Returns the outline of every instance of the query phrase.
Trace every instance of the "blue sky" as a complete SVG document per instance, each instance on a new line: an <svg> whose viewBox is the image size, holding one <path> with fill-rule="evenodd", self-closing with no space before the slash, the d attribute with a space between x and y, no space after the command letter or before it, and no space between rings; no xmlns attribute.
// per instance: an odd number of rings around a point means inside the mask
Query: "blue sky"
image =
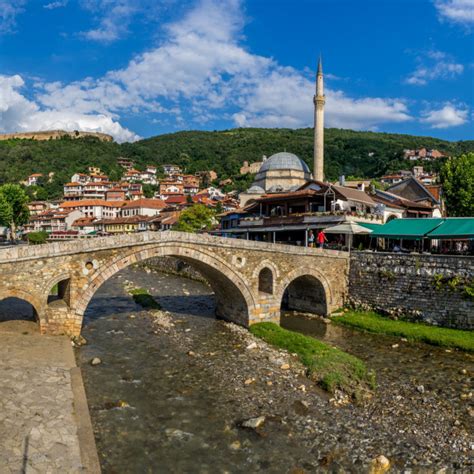
<svg viewBox="0 0 474 474"><path fill-rule="evenodd" d="M326 126L334 127L427 135L453 140L473 139L474 29L474 0L185 0L0 0L0 132L9 132L58 128L93 130L111 133L120 142L185 129L215 130L243 126L276 127L303 127L312 125L312 100L315 64L320 51L323 56L326 92Z"/></svg>

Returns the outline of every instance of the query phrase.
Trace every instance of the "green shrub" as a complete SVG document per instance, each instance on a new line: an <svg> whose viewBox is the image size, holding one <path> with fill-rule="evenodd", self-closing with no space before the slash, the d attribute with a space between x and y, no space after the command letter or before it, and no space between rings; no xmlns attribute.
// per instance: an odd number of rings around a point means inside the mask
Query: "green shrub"
<svg viewBox="0 0 474 474"><path fill-rule="evenodd" d="M131 294L135 302L144 308L149 309L161 309L160 305L145 288L136 288L131 290L130 291L130 295Z"/></svg>
<svg viewBox="0 0 474 474"><path fill-rule="evenodd" d="M37 245L47 243L48 233L43 231L39 231L37 232L31 232L27 234L28 242L32 245Z"/></svg>

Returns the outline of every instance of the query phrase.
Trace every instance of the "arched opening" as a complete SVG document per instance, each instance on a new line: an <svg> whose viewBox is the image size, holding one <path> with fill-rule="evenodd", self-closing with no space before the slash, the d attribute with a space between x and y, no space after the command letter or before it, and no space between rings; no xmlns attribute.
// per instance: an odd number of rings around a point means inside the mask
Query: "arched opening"
<svg viewBox="0 0 474 474"><path fill-rule="evenodd" d="M38 330L39 320L37 312L33 305L27 301L23 299L15 297L8 297L0 300L0 331L24 331L30 329Z"/></svg>
<svg viewBox="0 0 474 474"><path fill-rule="evenodd" d="M392 214L387 218L386 223L387 223L398 218L396 215Z"/></svg>
<svg viewBox="0 0 474 474"><path fill-rule="evenodd" d="M215 304L215 314L218 318L225 319L244 326L249 326L249 315L255 304L252 293L243 279L225 262L220 260L217 256L182 245L183 246L160 247L126 255L108 264L103 270L99 268L96 274L88 285L84 293L78 298L80 301L79 305L73 308L78 317L82 319L89 302L100 287L117 273L133 264L139 264L162 257L173 257L183 261L199 272L209 284L214 294Z"/></svg>
<svg viewBox="0 0 474 474"><path fill-rule="evenodd" d="M70 278L65 279L61 280L52 286L48 296L48 304L59 301L61 301L69 307L70 301ZM55 303L56 305L59 303Z"/></svg>
<svg viewBox="0 0 474 474"><path fill-rule="evenodd" d="M302 275L293 280L286 288L283 293L281 305L282 310L288 310L306 312L321 315L327 315L328 311L328 304L325 289L319 279L311 275Z"/></svg>
<svg viewBox="0 0 474 474"><path fill-rule="evenodd" d="M260 271L258 279L258 288L259 292L270 294L273 294L273 273L269 268L265 267Z"/></svg>
<svg viewBox="0 0 474 474"><path fill-rule="evenodd" d="M233 281L222 273L222 272L211 266L202 262L187 258L183 258L183 260L198 271L205 279L209 284L214 293L215 299L215 313L217 317L237 323L246 326L248 325L248 303L240 290Z"/></svg>

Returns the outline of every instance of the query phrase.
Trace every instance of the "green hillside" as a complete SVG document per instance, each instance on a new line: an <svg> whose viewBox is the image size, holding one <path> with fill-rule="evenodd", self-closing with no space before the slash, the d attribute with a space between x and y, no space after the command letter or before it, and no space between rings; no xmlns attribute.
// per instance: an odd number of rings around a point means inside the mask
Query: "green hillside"
<svg viewBox="0 0 474 474"><path fill-rule="evenodd" d="M122 171L116 164L117 157L122 156L134 159L139 169L148 164L158 165L171 162L180 165L190 172L213 169L218 173L219 178L236 177L243 161L258 161L263 156L286 150L297 154L311 166L313 144L312 129L238 129L212 132L188 131L162 135L132 143L121 144L105 142L92 138L73 139L67 138L45 141L21 140L0 141L0 182L17 182L36 172L46 174L52 171L55 175L53 182L46 185L47 194L52 197L60 194L63 183L69 180L73 172L85 172L88 166L98 166L114 179L118 179ZM467 151L474 151L474 141L450 142L434 138L405 135L332 129L326 129L325 146L325 174L331 181L340 175L364 177L376 177L395 170L412 167L413 163L402 160L402 149L421 147L436 148L451 155L457 155ZM236 183L238 187L244 187L249 180L240 178Z"/></svg>

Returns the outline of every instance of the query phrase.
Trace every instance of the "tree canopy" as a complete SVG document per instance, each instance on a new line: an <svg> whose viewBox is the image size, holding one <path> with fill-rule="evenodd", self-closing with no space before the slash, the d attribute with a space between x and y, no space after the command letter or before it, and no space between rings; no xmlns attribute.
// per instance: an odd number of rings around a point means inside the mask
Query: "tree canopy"
<svg viewBox="0 0 474 474"><path fill-rule="evenodd" d="M173 229L174 230L186 232L195 232L212 229L214 222L215 211L201 204L195 204L184 211L180 214L179 219Z"/></svg>
<svg viewBox="0 0 474 474"><path fill-rule="evenodd" d="M448 159L442 167L440 175L442 185L448 213L449 216L458 217L474 217L474 153L471 152L455 158Z"/></svg>
<svg viewBox="0 0 474 474"><path fill-rule="evenodd" d="M264 154L268 156L285 150L296 154L312 167L313 143L313 129L271 129L247 128L219 131L187 131L161 135L132 143L103 142L93 137L74 139L67 137L54 140L40 141L15 139L0 141L0 183L17 183L24 180L32 173L42 173L44 177L41 185L31 193L33 199L56 198L61 197L63 184L76 172L87 172L89 166L97 166L113 180L117 180L124 171L117 163L117 158L125 157L134 161L138 169L142 170L148 165L160 166L166 163L173 163L182 167L188 174L198 171L213 170L217 172L219 180L232 178L234 184L229 186L244 190L252 179L250 175L241 176L238 172L244 161L252 162L261 160ZM474 141L450 142L434 138L405 135L335 129L325 129L325 175L330 180L336 180L341 174L371 178L402 169L410 169L415 163L403 159L403 149L424 147L434 148L453 156L474 151ZM439 160L422 163L426 169L439 169Z"/></svg>
<svg viewBox="0 0 474 474"><path fill-rule="evenodd" d="M29 219L29 210L27 206L29 199L24 190L18 184L6 184L0 187L0 224L7 226L10 228L12 238L15 239L16 228L27 223Z"/></svg>

